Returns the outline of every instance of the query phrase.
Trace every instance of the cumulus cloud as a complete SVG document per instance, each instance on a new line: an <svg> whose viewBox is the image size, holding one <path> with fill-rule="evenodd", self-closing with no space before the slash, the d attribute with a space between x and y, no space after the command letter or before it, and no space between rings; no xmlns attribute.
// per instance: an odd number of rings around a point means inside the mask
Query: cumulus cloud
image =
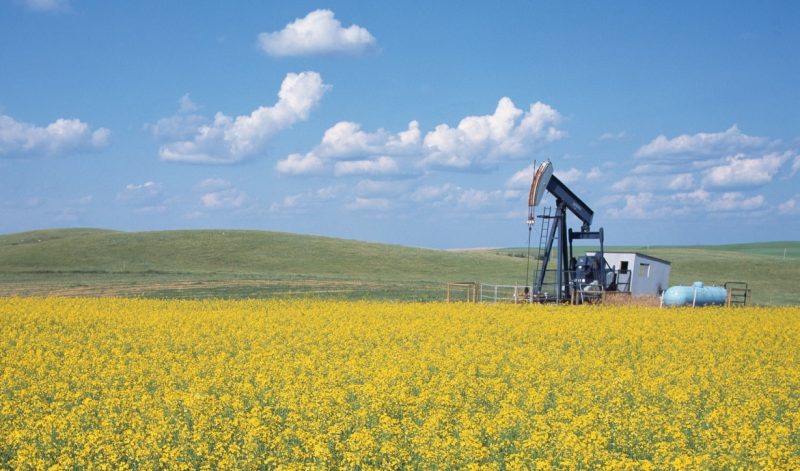
<svg viewBox="0 0 800 471"><path fill-rule="evenodd" d="M304 18L300 18L286 25L281 31L259 33L258 38L258 45L266 54L278 57L338 53L356 54L361 53L375 46L376 41L366 28L355 25L344 28L334 15L332 11L324 9L318 9L307 14Z"/></svg>
<svg viewBox="0 0 800 471"><path fill-rule="evenodd" d="M277 163L276 170L281 173L295 175L319 174L332 167L335 175L368 174L393 174L402 171L396 158L414 154L420 150L420 135L419 124L415 121L410 122L407 129L398 133L391 133L381 129L371 133L362 130L358 123L343 121L335 124L325 132L319 145L306 154L292 154Z"/></svg>
<svg viewBox="0 0 800 471"><path fill-rule="evenodd" d="M423 138L418 121L411 121L406 130L396 133L392 133L382 129L372 132L363 131L358 123L344 121L337 123L325 132L319 145L306 154L291 154L275 166L279 172L289 174L320 173L329 168L350 168L350 165L339 165L335 162L351 160L370 160L372 166L381 163L380 158L392 158L398 166L391 171L403 172L402 161L416 160L413 167L417 169L435 168L442 169L464 169L492 167L505 159L519 158L528 155L542 145L562 138L566 134L555 126L561 119L559 112L548 105L538 102L531 105L527 112L516 108L511 100L505 97L500 99L493 115L464 117L454 129L446 124L439 124ZM384 159L382 168L388 171L388 160Z"/></svg>
<svg viewBox="0 0 800 471"><path fill-rule="evenodd" d="M423 143L426 155L422 162L423 166L462 168L491 164L504 157L518 157L528 153L539 144L555 141L564 137L565 133L556 127L562 118L554 108L540 102L532 104L527 112L517 108L509 98L503 97L499 101L493 115L471 116L462 119L456 128L452 128L442 123L426 135Z"/></svg>
<svg viewBox="0 0 800 471"><path fill-rule="evenodd" d="M246 202L247 198L245 193L235 188L227 189L204 193L200 199L204 208L213 210L222 209L236 209L241 207Z"/></svg>
<svg viewBox="0 0 800 471"><path fill-rule="evenodd" d="M671 139L661 134L649 143L641 147L636 151L635 156L642 158L650 158L670 156L716 156L740 152L747 149L758 149L766 147L771 143L769 139L762 137L750 136L741 132L735 124L725 131L716 133L697 133L692 135L684 134Z"/></svg>
<svg viewBox="0 0 800 471"><path fill-rule="evenodd" d="M336 176L344 175L371 174L375 175L384 174L393 174L398 172L399 168L397 163L393 158L386 156L382 156L372 160L342 161L336 163L334 172Z"/></svg>
<svg viewBox="0 0 800 471"><path fill-rule="evenodd" d="M780 154L773 153L757 158L748 158L740 154L735 156L726 158L724 164L716 166L708 170L703 181L707 186L712 187L751 186L770 182L781 167L791 156L790 152Z"/></svg>
<svg viewBox="0 0 800 471"><path fill-rule="evenodd" d="M32 11L52 13L63 13L71 11L71 4L69 0L23 0L22 3L28 9Z"/></svg>
<svg viewBox="0 0 800 471"><path fill-rule="evenodd" d="M278 132L308 118L312 109L316 106L330 86L323 83L320 75L316 72L288 73L282 83L276 104L272 106L261 106L248 115L243 115L232 118L218 111L210 124L202 124L193 129L191 137L166 143L160 147L159 154L163 160L192 163L209 164L229 164L241 161L263 151L267 141Z"/></svg>
<svg viewBox="0 0 800 471"><path fill-rule="evenodd" d="M17 157L57 156L82 152L99 150L108 146L110 142L110 131L105 128L99 128L93 131L88 124L77 119L58 119L49 125L42 127L18 121L9 116L0 114L0 156Z"/></svg>
<svg viewBox="0 0 800 471"><path fill-rule="evenodd" d="M312 153L304 155L298 154L291 154L285 159L278 162L275 167L278 172L290 175L306 175L322 173L325 165L322 159Z"/></svg>

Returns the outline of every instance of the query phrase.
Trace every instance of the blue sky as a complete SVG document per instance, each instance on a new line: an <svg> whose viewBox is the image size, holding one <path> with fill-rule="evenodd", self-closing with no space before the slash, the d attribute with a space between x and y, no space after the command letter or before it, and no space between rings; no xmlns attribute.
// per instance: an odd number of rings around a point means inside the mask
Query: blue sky
<svg viewBox="0 0 800 471"><path fill-rule="evenodd" d="M558 175L595 211L594 227L604 227L608 245L704 244L799 239L800 218L800 7L797 2L323 2L113 2L70 0L0 0L0 233L59 227L94 227L124 230L217 228L275 230L436 248L526 245L527 194L534 163L550 158Z"/></svg>

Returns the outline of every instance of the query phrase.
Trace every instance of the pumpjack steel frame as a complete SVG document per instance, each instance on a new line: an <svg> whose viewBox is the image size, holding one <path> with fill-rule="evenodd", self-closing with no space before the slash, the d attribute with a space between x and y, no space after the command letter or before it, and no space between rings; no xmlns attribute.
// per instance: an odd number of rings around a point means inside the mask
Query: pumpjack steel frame
<svg viewBox="0 0 800 471"><path fill-rule="evenodd" d="M579 289L571 286L570 272L574 271L573 240L598 240L600 245L599 255L602 265L601 270L605 271L604 250L604 236L602 227L595 231L590 231L594 213L591 208L569 189L563 182L553 175L551 169L543 170L545 166L550 166L550 162L545 162L535 174L529 199L529 205L531 209L540 201L542 192L540 188L550 173L545 189L556 198L556 214L551 216L543 216L555 219L556 224L551 224L540 267L535 279L534 294L541 294L554 243L558 239L555 298L557 302L571 299L571 289ZM567 226L567 213L568 209L582 222L581 230L576 232Z"/></svg>

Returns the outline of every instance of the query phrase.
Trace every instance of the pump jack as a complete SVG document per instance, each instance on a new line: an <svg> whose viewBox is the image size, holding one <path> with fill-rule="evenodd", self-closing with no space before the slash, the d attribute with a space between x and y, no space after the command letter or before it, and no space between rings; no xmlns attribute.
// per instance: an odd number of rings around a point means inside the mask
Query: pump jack
<svg viewBox="0 0 800 471"><path fill-rule="evenodd" d="M609 268L604 258L604 236L602 227L595 231L590 230L594 212L560 180L554 175L551 161L544 161L534 174L529 195L529 228L535 221L534 209L542 200L545 190L556 198L556 211L554 215L542 215L552 219L555 223L550 225L539 269L534 278L533 299L544 299L543 287L554 242L558 239L555 291L555 302L578 302L577 291L591 289L604 290L615 289L616 284L613 279L613 270ZM584 240L599 239L600 250L591 256L573 257L573 243L575 239ZM575 231L567 227L567 210L573 213L582 223L580 231Z"/></svg>

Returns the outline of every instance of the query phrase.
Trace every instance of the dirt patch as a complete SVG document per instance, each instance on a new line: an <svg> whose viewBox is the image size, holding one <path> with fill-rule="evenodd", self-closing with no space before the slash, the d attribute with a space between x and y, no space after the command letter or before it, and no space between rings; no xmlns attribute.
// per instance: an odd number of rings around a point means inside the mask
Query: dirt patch
<svg viewBox="0 0 800 471"><path fill-rule="evenodd" d="M661 303L660 297L656 296L634 296L629 293L605 293L603 303L609 305L634 306L643 306L658 307Z"/></svg>

